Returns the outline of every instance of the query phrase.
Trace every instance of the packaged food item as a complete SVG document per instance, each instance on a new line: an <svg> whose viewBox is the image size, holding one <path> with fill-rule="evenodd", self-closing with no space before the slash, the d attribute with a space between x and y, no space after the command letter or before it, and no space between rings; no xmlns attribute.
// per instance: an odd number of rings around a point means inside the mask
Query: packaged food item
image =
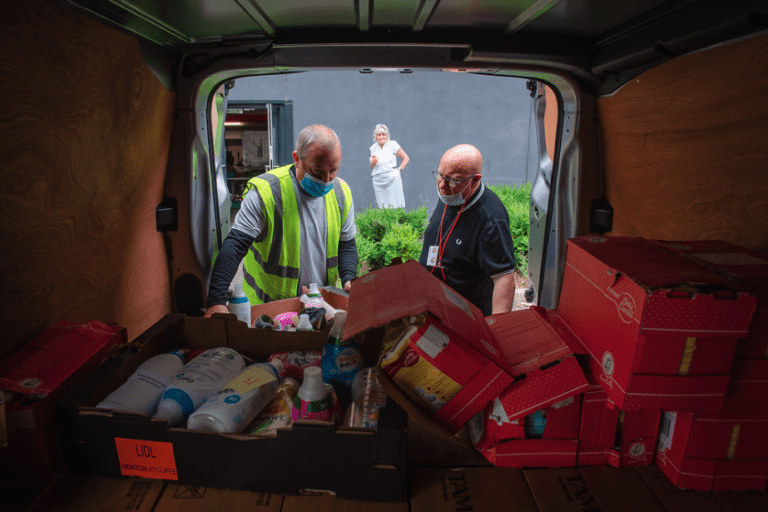
<svg viewBox="0 0 768 512"><path fill-rule="evenodd" d="M245 361L239 353L230 348L222 347L207 350L185 365L172 379L162 396L155 418L166 420L170 426L175 426L185 422L189 415L225 384L238 374L245 366Z"/></svg>
<svg viewBox="0 0 768 512"><path fill-rule="evenodd" d="M473 351L464 349L461 343L456 340L454 335L434 319L428 317L422 325L412 325L400 338L388 343L383 347L380 366L405 393L428 412L434 413L442 408L462 390L483 367L484 363L483 358Z"/></svg>
<svg viewBox="0 0 768 512"><path fill-rule="evenodd" d="M346 320L347 312L338 309L322 355L323 380L334 385L349 388L358 372L363 368L363 360L358 345L351 339L343 340L342 335Z"/></svg>
<svg viewBox="0 0 768 512"><path fill-rule="evenodd" d="M321 367L322 351L288 351L274 353L269 356L269 361L277 359L283 363L284 369L283 375L298 380L303 379L304 370L309 367Z"/></svg>
<svg viewBox="0 0 768 512"><path fill-rule="evenodd" d="M286 330L294 328L292 318L299 313L291 311L287 312L281 313L275 316L274 320L281 325L281 330Z"/></svg>
<svg viewBox="0 0 768 512"><path fill-rule="evenodd" d="M140 365L124 384L115 390L95 407L154 415L164 391L175 374L181 369L185 362L185 357L182 349L172 352L153 356Z"/></svg>
<svg viewBox="0 0 768 512"><path fill-rule="evenodd" d="M283 369L282 364L278 359L267 363L258 363L249 366L212 396L189 416L187 428L191 430L198 430L222 433L241 433L263 408L269 404L276 395L280 376Z"/></svg>
<svg viewBox="0 0 768 512"><path fill-rule="evenodd" d="M310 323L314 330L323 330L326 326L326 310L320 306L320 308L314 307L303 308L299 313L299 318L303 315L307 315Z"/></svg>
<svg viewBox="0 0 768 512"><path fill-rule="evenodd" d="M258 437L275 437L279 428L289 428L293 422L292 416L293 402L300 386L298 381L289 377L283 377L280 381L276 395L272 401L259 413L255 419L246 429L246 434Z"/></svg>
<svg viewBox="0 0 768 512"><path fill-rule="evenodd" d="M352 384L352 393L353 399L348 407L343 420L343 425L351 427L359 427L375 429L377 428L379 409L385 406L387 398L385 393L379 383L377 370L376 366L371 368L365 368L357 374Z"/></svg>

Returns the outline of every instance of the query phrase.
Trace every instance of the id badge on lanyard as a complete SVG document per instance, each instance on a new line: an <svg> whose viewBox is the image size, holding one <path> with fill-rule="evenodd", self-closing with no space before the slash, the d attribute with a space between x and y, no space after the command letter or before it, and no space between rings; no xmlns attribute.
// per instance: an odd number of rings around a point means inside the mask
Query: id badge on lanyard
<svg viewBox="0 0 768 512"><path fill-rule="evenodd" d="M428 267L437 265L439 245L433 245L429 247L426 263Z"/></svg>

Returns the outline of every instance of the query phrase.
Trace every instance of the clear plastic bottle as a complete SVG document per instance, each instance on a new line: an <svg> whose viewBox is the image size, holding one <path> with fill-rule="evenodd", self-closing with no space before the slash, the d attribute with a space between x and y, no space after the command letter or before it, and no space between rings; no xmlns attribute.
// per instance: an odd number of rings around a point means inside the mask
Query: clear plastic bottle
<svg viewBox="0 0 768 512"><path fill-rule="evenodd" d="M377 369L375 366L370 368L366 368L357 374L352 384L352 402L348 407L344 417L344 425L352 427L359 427L377 429L379 408L386 406L386 394L379 383Z"/></svg>
<svg viewBox="0 0 768 512"><path fill-rule="evenodd" d="M280 375L283 370L283 363L277 359L266 363L258 363L249 366L236 377L229 382L189 416L187 428L191 430L198 430L222 433L239 433L270 403L277 393Z"/></svg>
<svg viewBox="0 0 768 512"><path fill-rule="evenodd" d="M242 282L235 282L232 296L229 301L227 307L230 313L236 315L239 320L246 323L247 326L251 327L251 305L243 290Z"/></svg>
<svg viewBox="0 0 768 512"><path fill-rule="evenodd" d="M172 379L162 396L155 418L166 420L170 426L176 426L186 421L190 414L223 386L238 374L245 366L245 362L240 354L231 348L221 347L207 350L196 357L181 369Z"/></svg>
<svg viewBox="0 0 768 512"><path fill-rule="evenodd" d="M99 408L126 411L154 415L163 394L166 388L173 377L184 365L185 359L183 351L179 350L168 353L156 355L148 359L138 367L125 383L111 393L95 407Z"/></svg>

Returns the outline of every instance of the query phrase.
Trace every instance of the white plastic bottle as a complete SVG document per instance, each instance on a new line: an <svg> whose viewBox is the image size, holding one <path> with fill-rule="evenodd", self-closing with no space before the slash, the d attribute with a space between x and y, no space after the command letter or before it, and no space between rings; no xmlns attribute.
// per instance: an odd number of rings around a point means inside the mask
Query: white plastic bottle
<svg viewBox="0 0 768 512"><path fill-rule="evenodd" d="M189 416L187 428L191 430L198 430L222 433L240 433L271 401L277 393L280 375L283 370L283 363L277 359L266 363L259 363L251 365L228 383L194 412Z"/></svg>
<svg viewBox="0 0 768 512"><path fill-rule="evenodd" d="M251 305L243 290L242 281L235 282L232 296L229 301L227 307L230 313L236 315L239 320L246 323L247 326L251 327Z"/></svg>
<svg viewBox="0 0 768 512"><path fill-rule="evenodd" d="M181 369L172 379L162 396L155 418L166 420L170 426L175 426L185 422L189 415L241 371L245 367L245 363L241 355L233 349L222 347L207 350L196 357Z"/></svg>
<svg viewBox="0 0 768 512"><path fill-rule="evenodd" d="M317 283L310 283L309 291L307 294L307 300L305 303L305 307L323 307L324 300L319 290L318 291Z"/></svg>
<svg viewBox="0 0 768 512"><path fill-rule="evenodd" d="M172 352L153 356L140 365L124 384L115 390L95 407L100 408L142 413L154 415L164 391L173 377L185 365L184 351L178 350Z"/></svg>
<svg viewBox="0 0 768 512"><path fill-rule="evenodd" d="M309 316L306 314L302 314L298 316L300 317L299 323L296 329L298 331L312 331L313 329L312 325L309 320Z"/></svg>
<svg viewBox="0 0 768 512"><path fill-rule="evenodd" d="M331 421L333 416L333 402L332 398L329 394L328 386L322 381L322 369L318 367L309 367L304 370L303 382L294 399L294 407L292 411L292 418L294 421L300 419L309 419L325 421Z"/></svg>

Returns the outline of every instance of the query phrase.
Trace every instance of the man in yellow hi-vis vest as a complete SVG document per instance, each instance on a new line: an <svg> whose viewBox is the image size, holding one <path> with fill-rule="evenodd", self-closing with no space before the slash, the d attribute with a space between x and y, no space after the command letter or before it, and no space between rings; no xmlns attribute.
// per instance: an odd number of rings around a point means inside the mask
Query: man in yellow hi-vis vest
<svg viewBox="0 0 768 512"><path fill-rule="evenodd" d="M346 182L337 177L341 156L340 142L335 132L324 125L311 125L301 130L293 156L294 164L278 168L250 180L240 209L216 259L211 276L205 316L228 312L226 307L227 291L241 261L244 266L243 290L252 305L299 296L303 287L314 281L322 286L336 284L337 275L341 277L343 288L348 291L357 269L358 259L355 237L354 209L351 192Z"/></svg>

